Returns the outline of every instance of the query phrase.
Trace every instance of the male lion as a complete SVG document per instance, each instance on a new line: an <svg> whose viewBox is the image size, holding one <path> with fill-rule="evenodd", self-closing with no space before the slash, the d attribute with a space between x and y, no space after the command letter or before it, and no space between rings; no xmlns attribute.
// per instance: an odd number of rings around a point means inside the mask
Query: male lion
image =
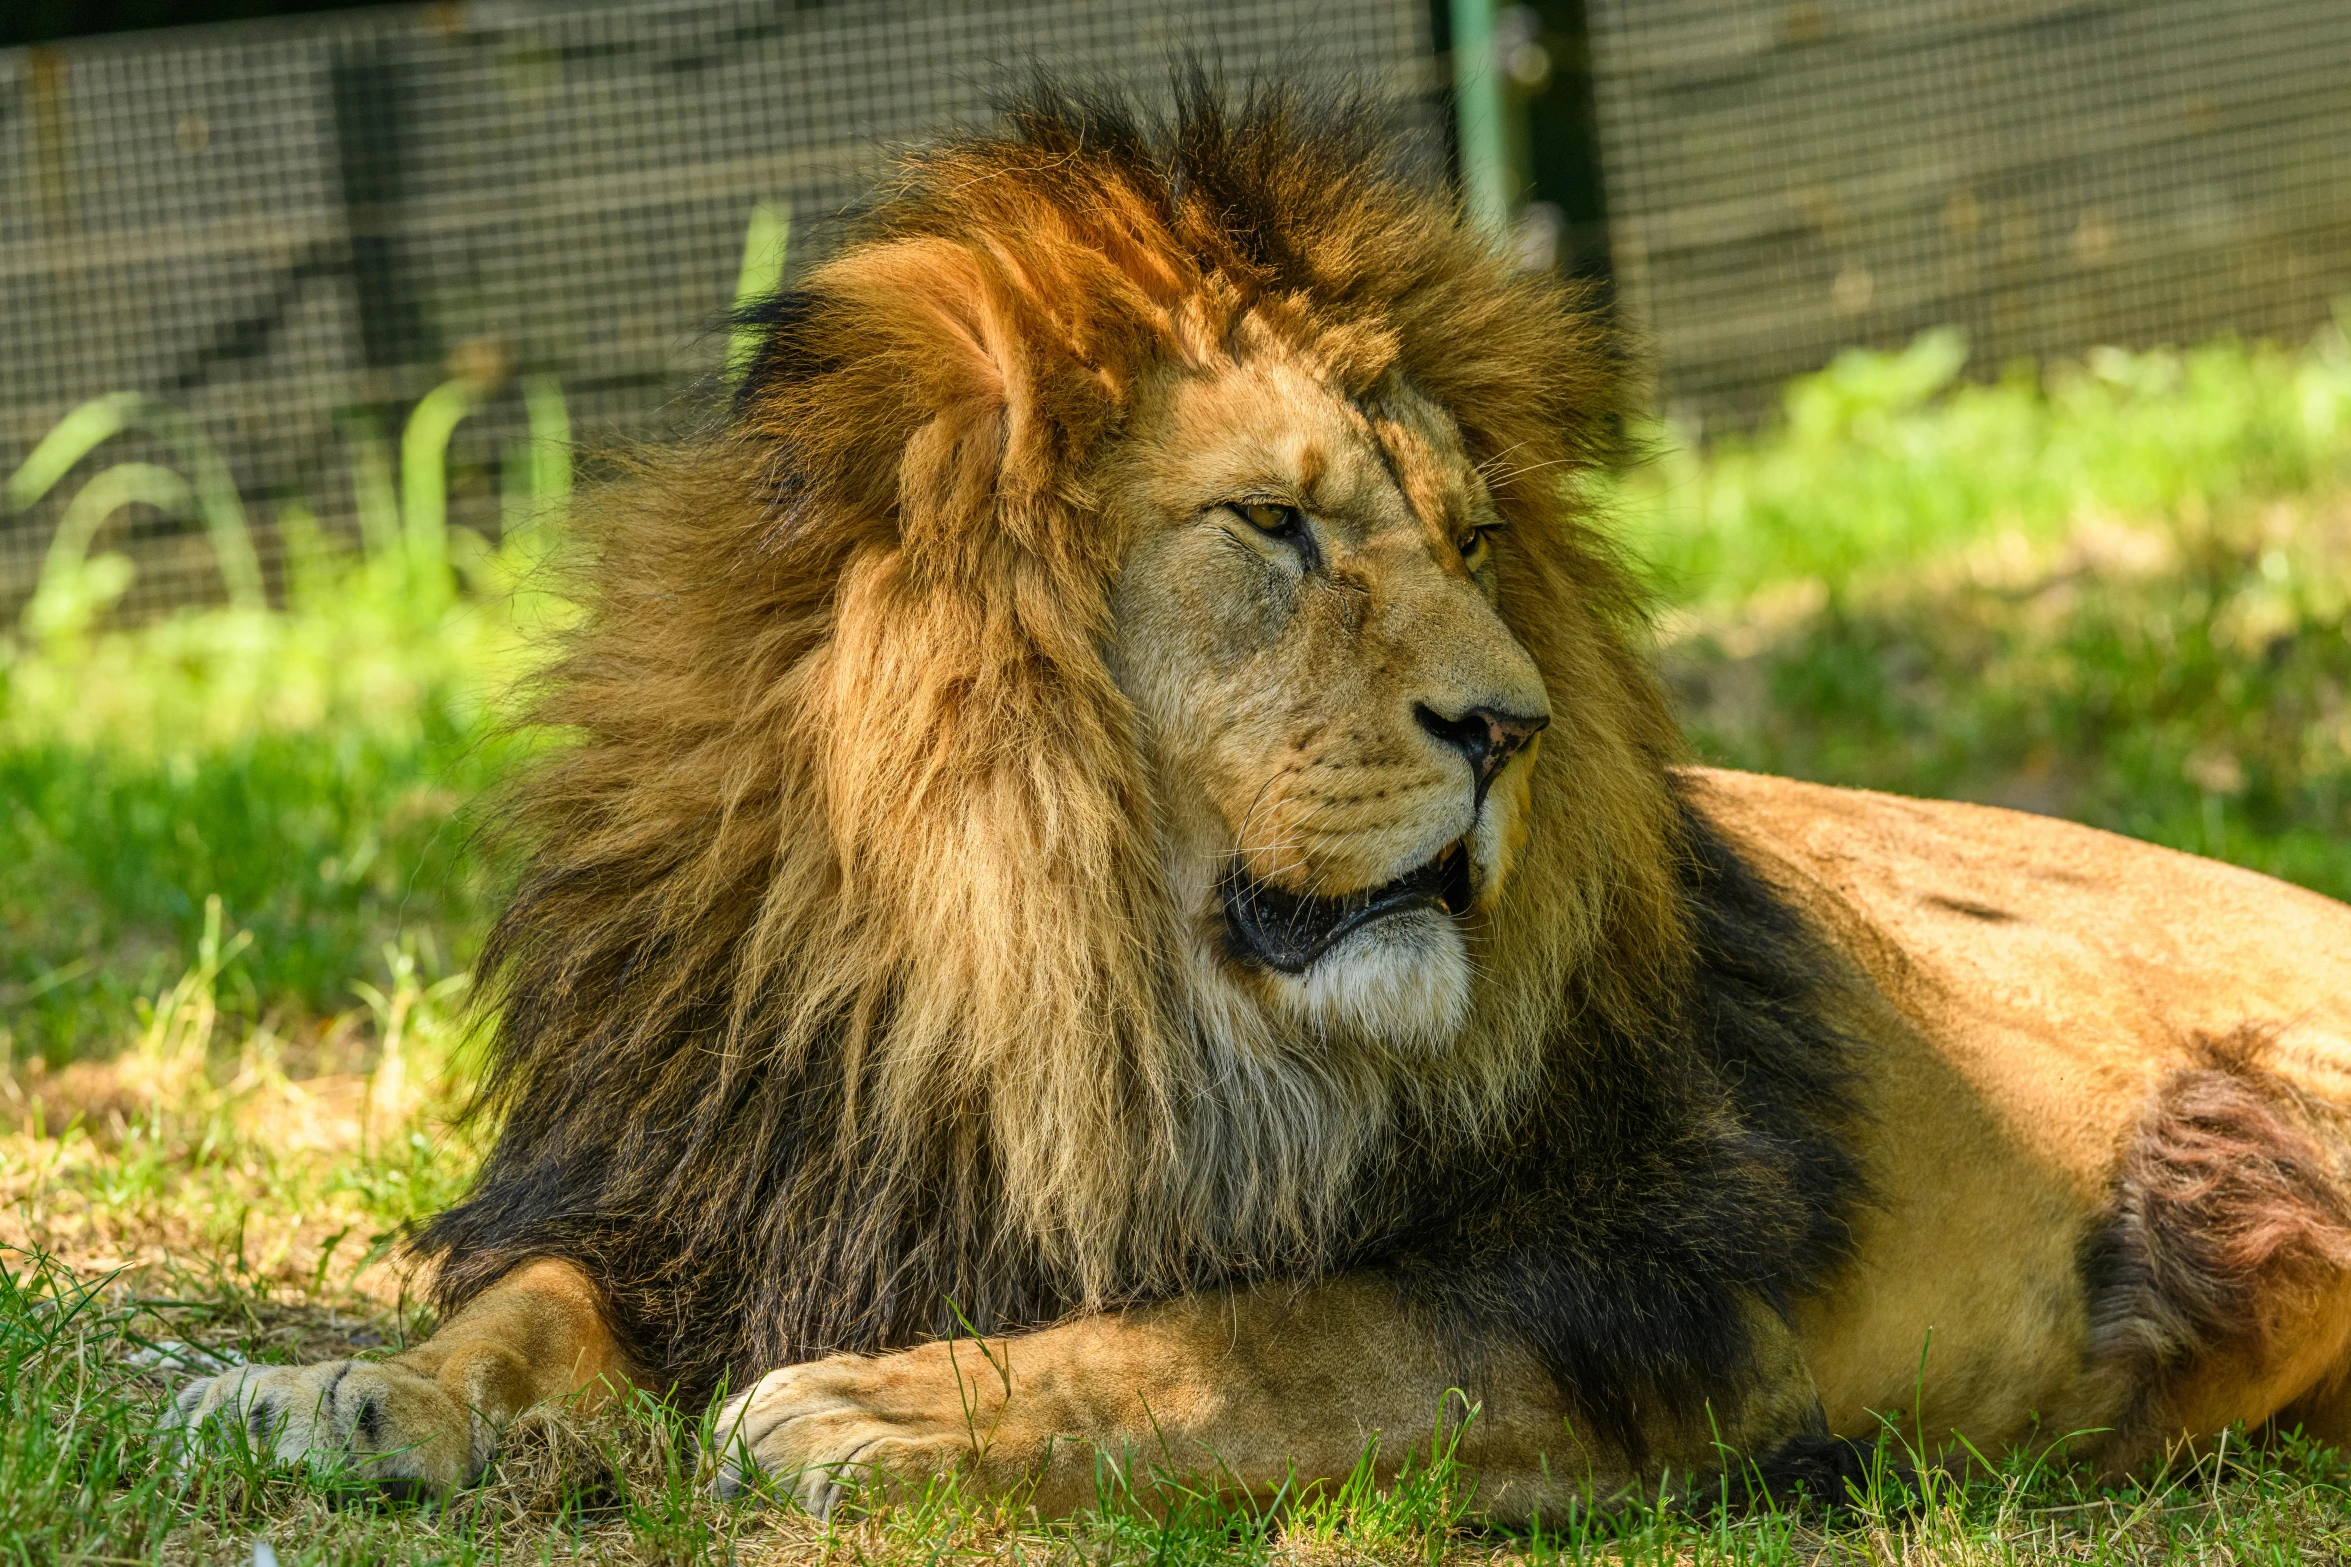
<svg viewBox="0 0 2351 1567"><path fill-rule="evenodd" d="M1572 476L1604 457L1614 384L1600 329L1555 280L1521 273L1342 117L1190 93L1165 132L1120 108L1042 95L998 133L911 156L837 256L776 302L727 429L647 462L594 521L588 614L541 715L579 736L521 798L540 845L483 961L499 1003L489 1095L505 1123L472 1196L424 1228L443 1327L388 1360L238 1370L182 1390L168 1421L242 1416L284 1456L347 1448L375 1475L462 1483L533 1401L630 1383L694 1405L723 1388L724 1484L763 1472L817 1510L861 1478L904 1487L949 1470L1054 1514L1092 1498L1101 1455L1263 1493L1344 1476L1374 1437L1386 1465L1474 1401L1464 1445L1484 1514L1508 1521L1693 1475L1823 1490L1888 1413L1934 1448L2077 1441L2105 1469L2139 1466L2238 1420L2351 1439L2351 910L2262 877L2048 819L1683 767L1674 725L1638 653L1638 596L1579 512Z"/></svg>

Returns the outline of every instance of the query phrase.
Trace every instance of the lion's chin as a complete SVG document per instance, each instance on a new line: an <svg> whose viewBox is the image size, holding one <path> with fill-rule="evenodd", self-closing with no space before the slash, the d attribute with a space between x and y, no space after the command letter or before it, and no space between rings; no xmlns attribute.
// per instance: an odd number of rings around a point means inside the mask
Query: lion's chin
<svg viewBox="0 0 2351 1567"><path fill-rule="evenodd" d="M1266 975L1273 1004L1312 1031L1396 1050L1435 1050L1459 1035L1470 1011L1471 967L1460 925L1440 909L1423 909L1384 917L1356 929L1323 953L1302 975Z"/></svg>
<svg viewBox="0 0 2351 1567"><path fill-rule="evenodd" d="M1236 857L1216 883L1225 985L1238 976L1264 1022L1279 1030L1395 1051L1428 1051L1457 1037L1470 1011L1472 969L1460 920L1475 903L1479 874L1473 844L1459 839L1387 883L1332 898L1291 893L1256 882Z"/></svg>

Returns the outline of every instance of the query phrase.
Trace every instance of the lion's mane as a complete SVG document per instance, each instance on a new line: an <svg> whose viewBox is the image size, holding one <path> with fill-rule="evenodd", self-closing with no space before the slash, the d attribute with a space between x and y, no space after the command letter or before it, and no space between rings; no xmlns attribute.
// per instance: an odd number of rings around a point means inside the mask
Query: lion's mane
<svg viewBox="0 0 2351 1567"><path fill-rule="evenodd" d="M1164 129L1118 105L1041 92L1000 130L908 157L833 258L758 313L766 338L722 431L643 458L586 520L585 613L536 716L575 736L514 802L537 848L482 962L496 1021L485 1102L505 1119L474 1193L421 1234L449 1309L533 1254L574 1257L598 1280L631 1353L692 1398L771 1365L974 1326L987 1331L1222 1281L1377 1266L1470 1341L1518 1333L1601 1415L1740 1375L1742 1299L1782 1300L1836 1257L1851 1180L1836 1134L1842 1067L1811 998L1818 954L1674 794L1675 728L1636 650L1636 594L1576 513L1571 482L1609 443L1615 382L1601 327L1556 280L1514 270L1351 109L1267 95L1232 110L1195 85ZM1531 856L1510 884L1468 1036L1414 1061L1300 1049L1275 1061L1236 1052L1179 1009L1168 967L1176 946L1132 717L1101 656L1123 548L1089 490L1140 374L1222 352L1245 320L1311 353L1352 391L1397 372L1454 415L1506 514L1503 615L1546 673L1560 715L1540 757Z"/></svg>

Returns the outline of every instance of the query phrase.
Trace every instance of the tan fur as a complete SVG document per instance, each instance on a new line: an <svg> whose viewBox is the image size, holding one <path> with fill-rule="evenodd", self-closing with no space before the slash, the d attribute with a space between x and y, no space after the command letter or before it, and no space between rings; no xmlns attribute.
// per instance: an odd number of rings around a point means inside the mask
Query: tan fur
<svg viewBox="0 0 2351 1567"><path fill-rule="evenodd" d="M1963 1433L1983 1448L2100 1429L2110 1465L2159 1459L2170 1444L2240 1421L2257 1425L2343 1381L2351 1339L2351 1276L2323 1229L2340 1211L2285 1212L2282 1223L2320 1225L2322 1247L2298 1273L2264 1286L2253 1255L2250 1306L2276 1319L2261 1338L2169 1370L2139 1427L2117 1363L2097 1356L2078 1255L2106 1215L2167 1080L2204 1067L2210 1042L2259 1033L2259 1072L2320 1105L2351 1106L2351 909L2267 878L2054 820L1979 807L1915 801L1730 773L1707 773L1703 802L1853 957L1872 985L1860 1011L1871 1044L1872 1158L1883 1203L1862 1218L1860 1261L1848 1286L1808 1305L1799 1324L1834 1428L1865 1431L1874 1411L1900 1411L1939 1443ZM2329 1168L2317 1200L2339 1204L2351 1186L2351 1144L2339 1108L2305 1131ZM1918 1420L1913 1389L1923 1353L1926 1414Z"/></svg>
<svg viewBox="0 0 2351 1567"><path fill-rule="evenodd" d="M1505 1352L1470 1391L1446 1373L1443 1355L1380 1288L1355 1281L1295 1292L1222 1293L1082 1320L1012 1339L946 1341L883 1358L840 1357L776 1371L727 1407L718 1424L722 1485L740 1490L762 1473L811 1511L827 1512L842 1490L876 1479L887 1494L951 1472L1055 1517L1104 1501L1103 1481L1132 1486L1148 1503L1166 1480L1272 1502L1325 1492L1370 1455L1380 1483L1392 1483L1406 1463L1430 1461L1433 1442L1481 1475L1480 1507L1498 1517L1556 1516L1620 1495L1627 1482L1620 1457L1578 1432L1572 1411L1548 1376L1521 1353ZM1739 1452L1751 1445L1739 1411L1657 1426L1659 1456L1684 1476L1720 1466L1718 1441ZM1792 1341L1774 1324L1774 1345L1793 1385L1806 1388ZM1776 1433L1798 1410L1768 1406L1744 1413L1757 1429ZM1325 1419L1300 1421L1302 1410L1327 1411Z"/></svg>

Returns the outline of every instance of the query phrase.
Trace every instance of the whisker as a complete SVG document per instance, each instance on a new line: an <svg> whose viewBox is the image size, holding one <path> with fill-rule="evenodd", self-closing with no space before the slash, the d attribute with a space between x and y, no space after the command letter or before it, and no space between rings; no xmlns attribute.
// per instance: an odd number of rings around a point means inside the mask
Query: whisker
<svg viewBox="0 0 2351 1567"><path fill-rule="evenodd" d="M1491 470L1512 452L1527 444L1523 439L1501 449L1474 466L1473 470L1482 478L1487 476Z"/></svg>
<svg viewBox="0 0 2351 1567"><path fill-rule="evenodd" d="M1520 477L1554 467L1575 465L1575 459L1555 459L1543 462L1528 464L1514 468L1496 477L1488 477L1489 488L1514 484Z"/></svg>

